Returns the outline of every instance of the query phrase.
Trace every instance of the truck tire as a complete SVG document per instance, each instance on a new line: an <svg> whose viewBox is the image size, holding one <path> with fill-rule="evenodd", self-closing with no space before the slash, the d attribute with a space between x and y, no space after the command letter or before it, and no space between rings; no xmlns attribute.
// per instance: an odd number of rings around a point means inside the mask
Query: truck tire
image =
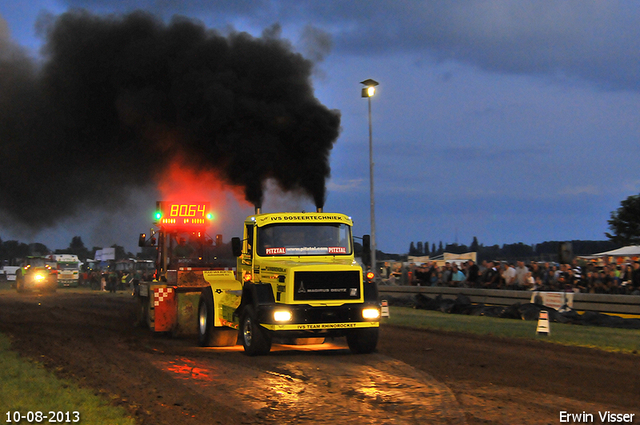
<svg viewBox="0 0 640 425"><path fill-rule="evenodd" d="M213 330L213 295L210 287L202 291L199 301L198 312L198 339L199 345L204 347L211 346Z"/></svg>
<svg viewBox="0 0 640 425"><path fill-rule="evenodd" d="M377 345L379 332L379 328L370 328L366 329L359 329L351 330L347 335L347 343L352 353L357 354L368 354L375 351Z"/></svg>
<svg viewBox="0 0 640 425"><path fill-rule="evenodd" d="M143 297L139 296L136 296L137 300L137 305L136 318L135 327L148 328L147 321L148 299L147 297Z"/></svg>
<svg viewBox="0 0 640 425"><path fill-rule="evenodd" d="M15 287L17 292L19 293L23 293L25 292L24 283L24 278L22 274L21 270L17 270L16 273Z"/></svg>
<svg viewBox="0 0 640 425"><path fill-rule="evenodd" d="M214 308L213 296L211 288L207 288L202 292L199 303L198 312L198 340L200 346L211 347L219 347L232 346L237 344L238 336L238 331L228 327L215 327L213 310Z"/></svg>
<svg viewBox="0 0 640 425"><path fill-rule="evenodd" d="M253 307L249 305L244 308L240 324L240 336L244 349L245 354L251 356L268 354L271 348L271 339L267 330L258 323Z"/></svg>

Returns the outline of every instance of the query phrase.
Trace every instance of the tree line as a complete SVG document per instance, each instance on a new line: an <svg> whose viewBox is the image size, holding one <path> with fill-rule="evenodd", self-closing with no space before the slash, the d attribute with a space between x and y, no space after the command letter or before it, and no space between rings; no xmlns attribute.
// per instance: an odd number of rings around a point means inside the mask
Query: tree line
<svg viewBox="0 0 640 425"><path fill-rule="evenodd" d="M628 245L640 245L640 194L630 196L621 202L619 208L611 213L610 218L607 222L610 232L604 233L609 240L596 241L592 240L553 241L529 245L521 243L485 246L474 237L470 245L445 244L441 240L438 244L419 241L410 243L408 256L423 256L436 257L441 255L445 252L458 254L466 252L476 252L478 261L489 260L514 261L518 260L559 261L561 247L569 242L572 256L588 255L615 249ZM381 258L390 259L402 259L395 255L381 253Z"/></svg>
<svg viewBox="0 0 640 425"><path fill-rule="evenodd" d="M82 261L95 258L95 252L103 247L94 247L91 249L86 248L80 236L74 236L67 248L51 250L45 245L41 243L34 243L28 244L14 240L3 241L0 238L0 259L3 264L16 265L22 259L29 256L43 256L53 254L75 254ZM131 252L127 252L124 247L115 244L110 247L115 249L115 256L117 260L136 257Z"/></svg>

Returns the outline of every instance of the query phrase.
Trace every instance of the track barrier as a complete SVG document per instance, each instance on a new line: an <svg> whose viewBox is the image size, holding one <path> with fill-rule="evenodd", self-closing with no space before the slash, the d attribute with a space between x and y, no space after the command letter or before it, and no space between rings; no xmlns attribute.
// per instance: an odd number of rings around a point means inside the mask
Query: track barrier
<svg viewBox="0 0 640 425"><path fill-rule="evenodd" d="M470 288L440 287L427 287L383 285L378 287L380 297L388 301L388 305L406 306L419 309L438 310L447 313L477 315L528 320L538 320L540 311L547 310L549 322L554 322L633 329L640 329L640 296L630 295L620 295L519 291Z"/></svg>

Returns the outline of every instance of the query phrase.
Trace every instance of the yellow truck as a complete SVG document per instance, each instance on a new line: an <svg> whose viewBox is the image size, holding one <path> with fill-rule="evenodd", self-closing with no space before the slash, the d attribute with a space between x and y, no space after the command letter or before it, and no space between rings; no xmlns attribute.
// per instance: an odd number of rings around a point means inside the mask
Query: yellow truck
<svg viewBox="0 0 640 425"><path fill-rule="evenodd" d="M214 243L204 232L210 225L212 216L209 202L185 203L158 201L154 222L157 229L139 236L139 245L156 247L156 268L153 278L141 281L134 289L138 304L137 323L155 332L186 336L197 335L200 346L227 346L241 343L247 355L267 354L270 350L272 341L295 343L306 341L318 342L326 338L345 337L352 353L370 353L376 349L378 338L380 311L377 287L372 274L364 275L362 267L355 260L351 218L342 214L318 212L306 213L276 213L262 214L258 211L244 221L243 237L230 240L236 263L209 262L206 247ZM363 238L363 258L370 258L369 237ZM222 235L216 235L216 246L222 246Z"/></svg>
<svg viewBox="0 0 640 425"><path fill-rule="evenodd" d="M209 284L202 291L198 305L198 339L201 346L234 345L239 339L248 355L261 355L269 352L273 341L281 340L287 342L299 339L345 337L351 351L355 353L369 353L375 350L378 341L380 310L377 287L372 275L365 276L362 267L355 261L351 219L344 214L314 212L310 213L258 213L247 218L244 223L243 238L232 238L232 248L237 259L237 270L215 270L203 271L203 278ZM365 256L370 248L365 241Z"/></svg>

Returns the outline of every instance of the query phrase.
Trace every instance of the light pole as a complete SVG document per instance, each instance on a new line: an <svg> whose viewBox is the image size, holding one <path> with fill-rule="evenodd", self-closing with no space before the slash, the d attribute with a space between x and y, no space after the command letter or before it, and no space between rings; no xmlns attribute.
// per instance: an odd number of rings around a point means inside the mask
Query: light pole
<svg viewBox="0 0 640 425"><path fill-rule="evenodd" d="M368 111L369 133L369 158L370 180L370 201L371 231L370 239L371 247L371 267L376 279L378 275L376 259L375 217L374 181L373 143L372 142L372 125L371 102L371 97L374 96L376 88L379 84L378 82L372 79L368 79L361 82L364 86L361 93L362 97L366 97L368 100Z"/></svg>

